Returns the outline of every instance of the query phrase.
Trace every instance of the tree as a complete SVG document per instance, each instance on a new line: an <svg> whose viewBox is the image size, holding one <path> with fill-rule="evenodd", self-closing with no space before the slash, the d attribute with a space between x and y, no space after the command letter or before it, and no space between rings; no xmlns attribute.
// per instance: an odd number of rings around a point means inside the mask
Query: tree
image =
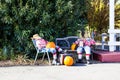
<svg viewBox="0 0 120 80"><path fill-rule="evenodd" d="M120 29L120 3L117 3L116 1L115 12L115 27L116 29Z"/></svg>
<svg viewBox="0 0 120 80"><path fill-rule="evenodd" d="M110 0L91 0L90 2L89 0L87 4L89 5L88 8L88 17L87 15L88 20L88 24L91 30L96 30L100 33L109 31L108 30L109 22L109 3L108 5L109 1ZM119 24L120 17L119 19L120 15L119 17L120 11L119 12L120 6L119 8L120 5L118 4L116 4L118 2L118 0L115 0L115 2L116 6L115 7L115 20L116 24L115 22L115 28L118 28L120 23Z"/></svg>
<svg viewBox="0 0 120 80"><path fill-rule="evenodd" d="M100 32L101 34L101 31L106 32L107 30L107 29L109 22L109 11L108 0L92 0L87 4L89 4L88 17L88 22L89 26L91 29L92 30L96 30Z"/></svg>
<svg viewBox="0 0 120 80"><path fill-rule="evenodd" d="M55 34L56 33L57 34L56 37L63 37L71 35L76 35L76 31L79 29L81 29L81 28L85 23L86 18L85 18L84 14L85 16L86 12L85 7L86 9L84 2L85 4L85 0L80 1L76 0L70 0L72 1L68 0L56 0L54 10L53 16L51 21L53 21L52 26L54 26L54 30L56 30ZM82 26L78 25L81 24L82 24Z"/></svg>
<svg viewBox="0 0 120 80"><path fill-rule="evenodd" d="M9 48L12 48L16 51L18 52L22 52L28 54L30 54L33 47L30 37L32 37L33 34L38 33L40 36L49 41L54 41L56 37L63 37L71 35L76 35L77 30L80 29L85 28L83 27L86 23L86 16L85 18L86 13L86 9L85 0L80 0L82 1L76 0L0 0L0 33L1 31L0 35L1 39L0 40L1 46L6 46L8 49L8 44L9 46Z"/></svg>

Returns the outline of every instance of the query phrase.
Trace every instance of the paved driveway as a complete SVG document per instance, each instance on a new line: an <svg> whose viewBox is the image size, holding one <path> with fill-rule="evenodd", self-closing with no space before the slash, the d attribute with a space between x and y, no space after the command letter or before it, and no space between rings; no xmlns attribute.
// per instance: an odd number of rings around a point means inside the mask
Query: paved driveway
<svg viewBox="0 0 120 80"><path fill-rule="evenodd" d="M74 66L69 66L71 67L65 66L24 66L8 67L0 67L0 80L120 80L120 63L98 63L100 64L85 65L81 64L77 64Z"/></svg>

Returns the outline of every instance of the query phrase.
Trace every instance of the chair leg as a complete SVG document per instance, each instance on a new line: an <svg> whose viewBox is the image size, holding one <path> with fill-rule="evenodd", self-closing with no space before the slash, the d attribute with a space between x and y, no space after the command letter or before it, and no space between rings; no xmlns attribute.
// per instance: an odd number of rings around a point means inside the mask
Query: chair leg
<svg viewBox="0 0 120 80"><path fill-rule="evenodd" d="M46 52L44 52L42 59L42 63L44 60L44 59Z"/></svg>
<svg viewBox="0 0 120 80"><path fill-rule="evenodd" d="M49 65L51 65L51 62L50 57L48 51L47 54Z"/></svg>
<svg viewBox="0 0 120 80"><path fill-rule="evenodd" d="M34 61L34 65L35 65L38 55L38 51L36 54L36 56Z"/></svg>

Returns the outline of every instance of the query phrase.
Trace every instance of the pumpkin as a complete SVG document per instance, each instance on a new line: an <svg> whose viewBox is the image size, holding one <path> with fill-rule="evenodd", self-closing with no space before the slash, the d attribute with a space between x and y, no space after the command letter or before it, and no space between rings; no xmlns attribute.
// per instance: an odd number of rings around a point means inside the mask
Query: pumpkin
<svg viewBox="0 0 120 80"><path fill-rule="evenodd" d="M46 46L46 48L55 48L56 46L54 42L48 42Z"/></svg>
<svg viewBox="0 0 120 80"><path fill-rule="evenodd" d="M66 56L64 59L64 65L68 66L72 66L74 62L73 58L70 56Z"/></svg>
<svg viewBox="0 0 120 80"><path fill-rule="evenodd" d="M71 50L75 50L76 46L76 44L74 42L71 46Z"/></svg>

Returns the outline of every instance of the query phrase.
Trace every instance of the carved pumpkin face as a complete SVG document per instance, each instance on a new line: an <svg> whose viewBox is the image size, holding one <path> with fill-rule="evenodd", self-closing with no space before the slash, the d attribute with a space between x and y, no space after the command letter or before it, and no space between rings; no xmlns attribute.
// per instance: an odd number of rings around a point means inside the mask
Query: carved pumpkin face
<svg viewBox="0 0 120 80"><path fill-rule="evenodd" d="M56 46L54 42L48 42L46 46L46 48L55 48Z"/></svg>

